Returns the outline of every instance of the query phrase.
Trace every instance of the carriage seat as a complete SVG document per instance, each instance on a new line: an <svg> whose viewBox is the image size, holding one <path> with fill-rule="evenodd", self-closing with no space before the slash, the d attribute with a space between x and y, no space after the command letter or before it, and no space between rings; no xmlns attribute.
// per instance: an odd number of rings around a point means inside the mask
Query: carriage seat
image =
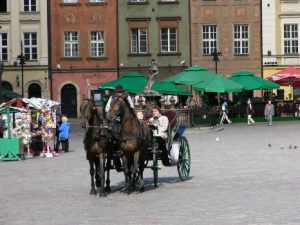
<svg viewBox="0 0 300 225"><path fill-rule="evenodd" d="M176 127L177 123L178 112L177 111L173 111L169 110L171 111L167 111L162 114L164 115L168 118L169 122L169 126L172 131L175 127Z"/></svg>

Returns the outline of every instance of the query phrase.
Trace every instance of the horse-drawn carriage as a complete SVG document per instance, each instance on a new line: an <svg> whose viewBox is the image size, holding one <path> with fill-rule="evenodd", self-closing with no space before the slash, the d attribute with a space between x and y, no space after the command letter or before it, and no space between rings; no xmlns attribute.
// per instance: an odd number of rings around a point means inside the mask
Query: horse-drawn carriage
<svg viewBox="0 0 300 225"><path fill-rule="evenodd" d="M131 110L127 102L122 98L116 98L112 104L110 110L106 116L107 120L112 123L117 118L121 119L119 132L113 130L108 122L107 124L91 99L83 101L80 107L82 122L82 126L87 128L86 136L84 141L88 159L90 164L91 186L91 194L96 194L95 185L100 188L100 196L106 196L106 192L110 190L110 184L109 173L110 169L115 169L118 171L124 171L126 188L128 194L134 189L138 180L139 183L139 190L143 192L144 188L143 174L144 168L150 168L153 170L154 184L155 188L158 183L158 172L160 168L158 160L162 160L163 153L168 156L169 166L177 167L180 180L185 182L189 177L191 160L190 155L190 151L187 139L183 135L185 126L178 124L178 116L176 111L168 111L164 113L168 118L169 122L168 131L168 140L165 145L166 151L160 148L152 134L152 131L146 121L151 117L146 114L144 123L140 121L133 110ZM106 182L106 188L104 187L105 181L105 170L107 175ZM122 164L119 163L122 158Z"/></svg>

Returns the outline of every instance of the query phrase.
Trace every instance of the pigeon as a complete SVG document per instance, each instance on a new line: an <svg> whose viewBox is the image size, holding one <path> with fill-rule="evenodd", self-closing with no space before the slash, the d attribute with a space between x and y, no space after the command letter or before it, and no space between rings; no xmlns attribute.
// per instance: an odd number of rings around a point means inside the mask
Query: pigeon
<svg viewBox="0 0 300 225"><path fill-rule="evenodd" d="M292 149L292 145L290 143L289 148L290 149Z"/></svg>
<svg viewBox="0 0 300 225"><path fill-rule="evenodd" d="M284 146L282 145L279 147L282 149L284 149Z"/></svg>
<svg viewBox="0 0 300 225"><path fill-rule="evenodd" d="M272 148L271 147L273 146L269 143L268 142L268 147Z"/></svg>
<svg viewBox="0 0 300 225"><path fill-rule="evenodd" d="M294 146L294 149L297 149L297 146Z"/></svg>

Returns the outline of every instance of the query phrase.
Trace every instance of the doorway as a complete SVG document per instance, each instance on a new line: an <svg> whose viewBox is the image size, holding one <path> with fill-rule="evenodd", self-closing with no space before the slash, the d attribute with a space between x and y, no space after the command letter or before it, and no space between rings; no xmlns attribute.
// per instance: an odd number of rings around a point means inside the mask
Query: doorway
<svg viewBox="0 0 300 225"><path fill-rule="evenodd" d="M64 85L61 91L61 112L64 116L65 115L70 118L77 118L77 92L75 86L71 84L67 84L65 85Z"/></svg>

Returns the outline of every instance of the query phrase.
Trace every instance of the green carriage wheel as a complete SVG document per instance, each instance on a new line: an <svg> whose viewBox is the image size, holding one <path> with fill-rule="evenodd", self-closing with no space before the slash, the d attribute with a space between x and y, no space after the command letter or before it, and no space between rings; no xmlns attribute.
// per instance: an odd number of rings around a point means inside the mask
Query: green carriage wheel
<svg viewBox="0 0 300 225"><path fill-rule="evenodd" d="M180 139L180 143L179 156L177 167L178 173L181 181L185 181L189 179L190 169L191 165L191 161L189 145L187 140L186 137L182 136Z"/></svg>

